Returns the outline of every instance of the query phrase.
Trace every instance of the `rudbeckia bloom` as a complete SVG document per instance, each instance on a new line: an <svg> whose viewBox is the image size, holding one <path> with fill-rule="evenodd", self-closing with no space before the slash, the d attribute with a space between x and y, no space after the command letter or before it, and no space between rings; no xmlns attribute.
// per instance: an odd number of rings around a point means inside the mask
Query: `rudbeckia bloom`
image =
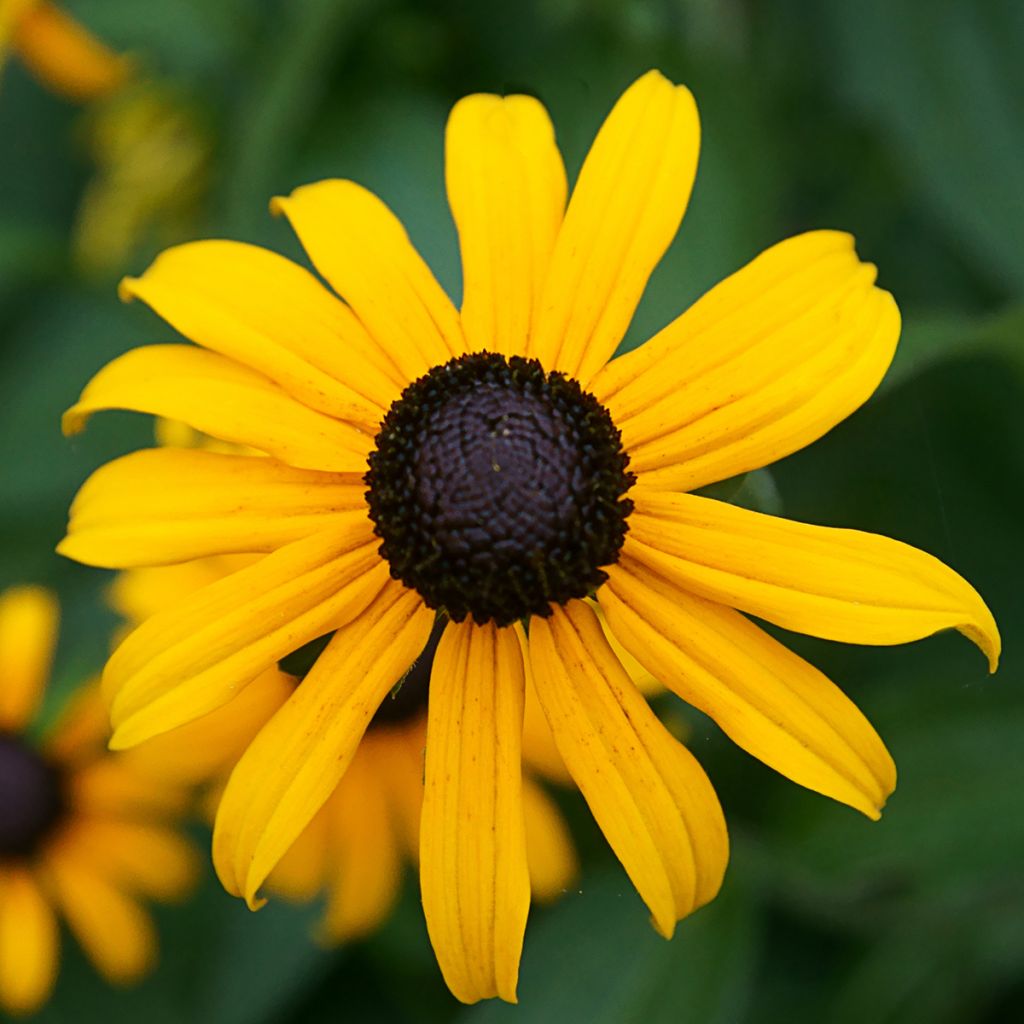
<svg viewBox="0 0 1024 1024"><path fill-rule="evenodd" d="M59 7L47 0L0 0L0 72L10 52L15 53L36 77L53 91L70 99L82 102L109 95L124 82L130 71L130 62L115 53Z"/></svg>
<svg viewBox="0 0 1024 1024"><path fill-rule="evenodd" d="M256 906L261 883L343 776L373 714L426 642L438 608L449 616L430 679L420 873L427 925L445 978L458 999L513 998L528 903L520 760L524 691L531 681L565 763L662 934L717 893L727 861L726 827L713 789L695 760L655 717L607 640L588 596L596 596L614 636L660 682L710 715L743 748L795 781L876 817L895 781L892 761L873 729L835 685L746 617L746 612L789 629L856 643L897 644L955 626L997 659L997 627L976 591L936 559L885 537L787 522L693 494L701 486L760 467L811 442L867 400L890 363L899 332L898 309L843 233L818 231L779 243L712 290L640 349L613 359L651 272L677 231L696 171L699 131L693 96L652 71L626 90L601 128L566 206L566 176L545 109L531 97L472 96L455 105L446 130L446 178L463 260L463 307L456 311L385 204L352 181L321 181L276 200L334 295L304 270L262 249L217 240L174 248L123 287L203 347L165 345L132 350L99 373L64 419L72 433L96 410L117 407L172 417L270 456L246 459L199 452L143 451L101 468L78 497L63 552L91 564L121 567L241 551L265 551L264 558L144 624L114 653L105 676L119 748L132 745L223 705L258 670L333 627L335 636L307 678L248 749L230 778L217 820L213 855L224 885Z"/></svg>
<svg viewBox="0 0 1024 1024"><path fill-rule="evenodd" d="M296 901L307 901L326 891L328 904L320 935L328 942L343 942L371 932L388 916L397 897L403 859L417 861L429 676L441 628L436 624L431 639L392 698L383 701L340 784L268 877L266 891ZM194 721L148 740L132 750L144 756L146 769L158 779L208 786L211 806L216 809L224 782L247 746L293 692L314 661L321 640L283 661L284 671L273 665L248 684L236 699ZM527 694L523 741L523 796L527 857L533 898L545 902L557 898L573 880L578 866L566 823L537 778L569 781L534 695ZM111 602L129 621L139 622L254 560L253 556L237 555L121 572L112 587Z"/></svg>
<svg viewBox="0 0 1024 1024"><path fill-rule="evenodd" d="M195 852L173 828L173 818L184 806L186 793L177 787L157 787L130 765L136 756L109 754L104 748L110 727L97 687L87 687L72 702L62 719L39 739L32 727L50 667L57 626L57 608L52 596L38 587L19 587L0 594L0 1008L11 1013L31 1012L46 1000L55 981L59 956L58 914L63 916L91 961L107 980L118 985L134 981L152 966L157 948L153 925L138 898L169 900L182 896L192 884L196 867Z"/></svg>

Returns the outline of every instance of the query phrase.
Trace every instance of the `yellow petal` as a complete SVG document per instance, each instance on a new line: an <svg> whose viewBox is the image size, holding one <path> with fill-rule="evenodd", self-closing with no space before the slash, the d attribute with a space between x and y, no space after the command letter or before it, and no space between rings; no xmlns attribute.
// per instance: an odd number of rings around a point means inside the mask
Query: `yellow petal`
<svg viewBox="0 0 1024 1024"><path fill-rule="evenodd" d="M522 733L524 680L522 655L514 631L466 621L447 625L435 654L430 683L424 799L421 826L420 867L422 898L428 932L446 982L457 999L467 1004L495 996L515 1003L520 957L530 898L522 799L520 738Z"/></svg>
<svg viewBox="0 0 1024 1024"><path fill-rule="evenodd" d="M573 601L547 619L531 619L529 645L538 694L563 757L603 833L650 910L655 928L666 937L671 937L677 921L714 898L720 887L728 857L728 840L722 811L709 781L693 757L658 720L613 654L594 611L584 602Z"/></svg>
<svg viewBox="0 0 1024 1024"><path fill-rule="evenodd" d="M830 230L798 235L771 248L717 286L646 344L609 364L592 382L592 389L620 427L632 470L647 484L671 490L689 490L766 465L811 443L859 407L874 391L891 362L900 330L900 314L890 294L874 287L875 267L859 262L850 236Z"/></svg>
<svg viewBox="0 0 1024 1024"><path fill-rule="evenodd" d="M125 894L105 876L74 858L72 847L60 846L49 851L46 857L46 871L60 908L77 940L100 973L112 984L128 984L135 981L152 968L156 959L156 933L151 919L135 900Z"/></svg>
<svg viewBox="0 0 1024 1024"><path fill-rule="evenodd" d="M578 875L579 867L568 826L554 801L539 784L524 775L523 784L523 799L528 866L533 897L540 902L550 902L559 898Z"/></svg>
<svg viewBox="0 0 1024 1024"><path fill-rule="evenodd" d="M188 243L164 251L141 278L126 278L119 289L123 299L140 298L190 340L259 371L307 406L375 433L384 412L400 392L402 380L395 366L366 333L350 310L304 269L269 250L237 242L218 240Z"/></svg>
<svg viewBox="0 0 1024 1024"><path fill-rule="evenodd" d="M572 777L562 758L537 695L526 635L521 626L517 625L515 629L522 653L525 673L525 691L522 751L524 764L531 770L552 781L568 785L572 783Z"/></svg>
<svg viewBox="0 0 1024 1024"><path fill-rule="evenodd" d="M389 815L379 776L372 758L364 757L362 746L326 806L330 830L331 865L329 869L328 898L322 931L325 940L337 943L349 941L371 932L389 915L397 896L401 875L398 837Z"/></svg>
<svg viewBox="0 0 1024 1024"><path fill-rule="evenodd" d="M224 553L273 551L286 544L345 522L341 512L365 508L365 487L360 478L293 468L273 459L230 455L181 449L156 449L136 452L102 466L84 484L71 506L68 534L57 548L59 553L83 563L112 569L171 563Z"/></svg>
<svg viewBox="0 0 1024 1024"><path fill-rule="evenodd" d="M0 1008L12 1015L28 1014L39 1008L51 993L57 972L59 949L59 932L55 916L37 883L28 871L18 868L0 866Z"/></svg>
<svg viewBox="0 0 1024 1024"><path fill-rule="evenodd" d="M0 731L19 732L28 724L34 716L48 679L57 637L59 610L55 597L44 588L33 586L18 586L0 593Z"/></svg>
<svg viewBox="0 0 1024 1024"><path fill-rule="evenodd" d="M98 676L82 684L66 701L54 724L46 731L45 748L48 755L70 765L74 763L81 764L93 759L104 750L110 734L110 726L107 708L102 695Z"/></svg>
<svg viewBox="0 0 1024 1024"><path fill-rule="evenodd" d="M506 97L480 94L461 99L452 110L446 130L446 178L448 197L459 235L463 273L462 323L469 349L514 354L525 354L531 322L538 303L566 202L566 177L550 120L542 105L532 97L518 95Z"/></svg>
<svg viewBox="0 0 1024 1024"><path fill-rule="evenodd" d="M168 826L109 817L90 817L80 817L64 838L69 856L108 878L114 885L138 895L169 902L183 898L194 887L199 875L199 860L196 850L179 832Z"/></svg>
<svg viewBox="0 0 1024 1024"><path fill-rule="evenodd" d="M132 350L107 365L87 385L78 402L64 414L62 425L66 435L79 433L94 412L110 409L124 409L177 419L215 437L261 450L288 464L303 468L337 472L364 473L372 438L353 427L302 405L269 379L215 353L187 345L155 345Z"/></svg>
<svg viewBox="0 0 1024 1024"><path fill-rule="evenodd" d="M693 495L634 490L636 509L630 519L630 532L624 552L681 588L755 615L788 629L843 642L888 645L919 639L943 629L956 628L982 648L995 671L1001 643L994 619L978 593L961 577L933 556L887 537L851 530L828 528L789 521Z"/></svg>
<svg viewBox="0 0 1024 1024"><path fill-rule="evenodd" d="M83 102L109 95L123 84L131 71L131 61L117 55L86 29L54 4L41 0L35 3L18 5L26 8L14 30L12 42L22 60L38 78L54 91L76 101Z"/></svg>
<svg viewBox="0 0 1024 1024"><path fill-rule="evenodd" d="M547 366L577 377L584 385L611 357L628 327L650 275L676 234L688 201L696 172L700 131L696 106L690 92L651 70L625 91L601 128L581 170L561 227L534 323L529 351Z"/></svg>
<svg viewBox="0 0 1024 1024"><path fill-rule="evenodd" d="M840 801L876 819L895 785L895 767L880 738L852 702L825 676L737 612L691 595L623 556L598 594L611 628L621 642L673 692L714 719L728 736L745 750L799 784Z"/></svg>
<svg viewBox="0 0 1024 1024"><path fill-rule="evenodd" d="M357 615L381 589L388 572L377 554L365 521L342 529L332 529L294 543L201 590L175 607L152 617L131 633L109 660L104 673L104 688L111 706L114 749L122 749L193 720L227 703L243 686L288 653Z"/></svg>
<svg viewBox="0 0 1024 1024"><path fill-rule="evenodd" d="M70 786L73 806L82 814L90 814L100 817L121 817L127 814L159 818L181 816L190 805L190 791L185 787L167 782L155 786L152 775L141 773L122 755L105 754L73 773Z"/></svg>
<svg viewBox="0 0 1024 1024"><path fill-rule="evenodd" d="M426 741L426 712L421 718L393 727L382 725L366 735L360 748L360 753L370 755L376 771L381 778L385 797L402 846L402 854L418 864L420 823L423 794L423 779Z"/></svg>
<svg viewBox="0 0 1024 1024"><path fill-rule="evenodd" d="M252 908L258 907L257 893L264 880L333 791L349 765L368 724L378 706L423 649L435 618L417 595L391 580L373 603L353 621L339 630L302 684L255 739L232 773L218 811L213 848L214 864L227 891L244 897Z"/></svg>
<svg viewBox="0 0 1024 1024"><path fill-rule="evenodd" d="M326 280L345 299L371 335L411 381L432 367L466 351L458 314L409 239L400 222L381 200L352 181L327 180L295 189L290 196L275 198L270 209L287 217L314 264Z"/></svg>

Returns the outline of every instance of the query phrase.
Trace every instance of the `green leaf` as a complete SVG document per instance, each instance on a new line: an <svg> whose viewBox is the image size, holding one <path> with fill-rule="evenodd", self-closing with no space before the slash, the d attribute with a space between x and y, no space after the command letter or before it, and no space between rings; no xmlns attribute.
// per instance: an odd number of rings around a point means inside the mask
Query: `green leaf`
<svg viewBox="0 0 1024 1024"><path fill-rule="evenodd" d="M1024 122L1019 101L1024 85L1020 55L1024 50L1024 22L1019 5L995 0L933 0L927 3L892 3L887 0L830 0L822 6L833 44L827 48L828 59L834 62L828 81L847 94L866 117L882 127L913 179L913 191L965 250L971 263L986 270L995 282L1019 295L1024 289L1024 191Z"/></svg>
<svg viewBox="0 0 1024 1024"><path fill-rule="evenodd" d="M589 1024L671 1024L682 1019L721 1024L740 1019L749 996L756 951L755 911L745 894L732 879L717 900L678 925L675 938L667 943L652 930L646 910L621 871L608 871L585 878L581 892L568 895L544 920L528 930L516 1007L494 1001L469 1009L459 1019L467 1024L494 1024L507 1020L523 1024L557 1021L585 1021Z"/></svg>

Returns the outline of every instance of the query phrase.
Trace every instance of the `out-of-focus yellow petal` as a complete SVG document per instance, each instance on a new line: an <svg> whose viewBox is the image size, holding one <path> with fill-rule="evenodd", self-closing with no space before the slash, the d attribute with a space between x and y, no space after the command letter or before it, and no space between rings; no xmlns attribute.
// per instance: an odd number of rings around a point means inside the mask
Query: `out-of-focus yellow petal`
<svg viewBox="0 0 1024 1024"><path fill-rule="evenodd" d="M149 818L177 817L188 809L191 799L190 791L185 787L167 781L155 786L152 775L140 772L122 755L104 754L74 772L70 779L71 802L77 812L102 817L120 817L137 814Z"/></svg>
<svg viewBox="0 0 1024 1024"><path fill-rule="evenodd" d="M115 731L113 749L124 749L195 719L224 705L255 677L284 656L359 614L380 591L387 577L387 567L378 557L365 519L349 528L328 530L280 549L257 563L210 585L178 605L148 619L123 642L107 663L103 682Z"/></svg>
<svg viewBox="0 0 1024 1024"><path fill-rule="evenodd" d="M259 371L307 406L335 418L347 420L374 434L384 413L401 389L401 378L393 364L366 333L350 310L304 269L281 256L260 247L224 240L192 242L165 250L140 278L125 278L119 291L124 299L140 298L190 340Z"/></svg>
<svg viewBox="0 0 1024 1024"><path fill-rule="evenodd" d="M525 691L522 751L524 764L532 770L553 781L564 784L572 784L572 778L558 749L546 716L537 697L525 631L517 624L515 629L523 657L525 676Z"/></svg>
<svg viewBox="0 0 1024 1024"><path fill-rule="evenodd" d="M649 492L637 489L632 493L636 503L624 552L676 585L701 596L753 614L788 629L834 640L865 644L890 645L919 639L946 628L957 628L982 649L995 671L1001 643L994 619L980 596L965 580L933 556L895 540L874 534L797 523L693 495Z"/></svg>
<svg viewBox="0 0 1024 1024"><path fill-rule="evenodd" d="M137 771L160 782L170 781L185 784L203 783L222 776L233 767L258 732L293 693L295 685L294 679L274 667L259 674L225 705L184 725L156 736L123 753L122 757Z"/></svg>
<svg viewBox="0 0 1024 1024"><path fill-rule="evenodd" d="M209 557L173 565L134 569L117 573L106 594L111 607L131 623L138 623L156 613L174 605L203 587L218 580L231 573L256 563L263 556L258 554Z"/></svg>
<svg viewBox="0 0 1024 1024"><path fill-rule="evenodd" d="M94 758L103 752L110 734L109 716L101 692L98 675L80 686L65 703L58 717L48 731L45 741L45 748L48 756L56 758L66 764L83 763Z"/></svg>
<svg viewBox="0 0 1024 1024"><path fill-rule="evenodd" d="M478 626L468 619L461 624L449 623L436 650L430 681L424 799L421 826L420 867L422 897L428 932L446 982L458 1000L468 1003L495 996L515 1003L520 957L530 898L521 786L522 774L520 745L523 715L524 676L522 655L514 631L490 625Z"/></svg>
<svg viewBox="0 0 1024 1024"><path fill-rule="evenodd" d="M556 804L539 784L524 775L523 784L523 799L528 866L533 897L540 902L551 902L560 897L578 874L579 867L569 829Z"/></svg>
<svg viewBox="0 0 1024 1024"><path fill-rule="evenodd" d="M103 874L75 858L73 846L59 845L46 852L45 870L58 904L74 935L98 971L112 984L130 984L149 971L155 963L157 950L156 935L152 920L134 899L124 893Z"/></svg>
<svg viewBox="0 0 1024 1024"><path fill-rule="evenodd" d="M45 1002L52 990L56 975L59 955L59 931L54 913L31 874L22 868L0 866L0 1009L12 1015L30 1014Z"/></svg>
<svg viewBox="0 0 1024 1024"><path fill-rule="evenodd" d="M768 464L813 442L859 407L874 391L892 360L900 329L900 314L890 294L874 287L875 267L859 262L851 236L835 231L817 231L794 237L769 249L713 289L650 341L606 366L593 380L592 391L611 413L622 434L631 467L643 483L670 490L691 490Z"/></svg>
<svg viewBox="0 0 1024 1024"><path fill-rule="evenodd" d="M20 731L33 719L49 676L56 640L59 617L59 610L55 597L42 587L32 586L12 587L0 594L0 731Z"/></svg>
<svg viewBox="0 0 1024 1024"><path fill-rule="evenodd" d="M309 902L320 894L328 879L329 862L333 862L337 855L331 842L330 825L328 810L330 799L312 819L274 868L266 880L266 889L292 902Z"/></svg>
<svg viewBox="0 0 1024 1024"><path fill-rule="evenodd" d="M323 940L334 943L349 941L373 931L387 916L395 903L401 877L401 863L398 838L382 790L381 779L371 758L364 757L362 746L325 807L329 819L331 860L328 870L328 900L322 930Z"/></svg>
<svg viewBox="0 0 1024 1024"><path fill-rule="evenodd" d="M700 132L696 104L687 88L673 85L656 71L649 72L627 89L603 124L581 170L562 224L533 326L528 352L547 366L577 377L584 386L612 355L628 328L650 275L676 234L690 195L696 171Z"/></svg>
<svg viewBox="0 0 1024 1024"><path fill-rule="evenodd" d="M670 938L678 920L709 901L718 893L728 858L728 840L722 812L709 780L690 753L662 726L615 657L594 612L585 602L575 601L555 610L549 619L531 619L529 643L538 694L563 757L606 838L650 910L655 928Z"/></svg>
<svg viewBox="0 0 1024 1024"><path fill-rule="evenodd" d="M132 821L124 818L83 816L74 823L62 839L66 846L66 855L104 876L113 884L137 895L168 902L182 899L193 887L198 877L200 864L196 849L175 829L160 824Z"/></svg>
<svg viewBox="0 0 1024 1024"><path fill-rule="evenodd" d="M80 433L90 416L100 410L123 409L181 420L212 436L261 450L287 464L301 468L337 472L364 473L373 438L349 425L302 405L271 380L213 352L189 345L155 345L134 349L112 361L89 382L77 403L65 412L62 423L65 434Z"/></svg>
<svg viewBox="0 0 1024 1024"><path fill-rule="evenodd" d="M376 600L349 624L339 629L300 686L251 744L233 772L218 811L213 844L213 858L220 879L229 892L243 896L254 909L261 904L256 895L267 876L330 795L346 771L374 712L426 645L434 619L417 594L390 580Z"/></svg>
<svg viewBox="0 0 1024 1024"><path fill-rule="evenodd" d="M107 568L121 568L177 562L226 553L268 552L344 521L343 512L365 508L365 486L359 478L290 467L276 460L181 449L155 449L136 452L103 465L87 480L72 503L67 535L58 546L58 552L77 561Z"/></svg>
<svg viewBox="0 0 1024 1024"><path fill-rule="evenodd" d="M565 207L567 180L551 122L543 106L532 97L517 95L505 97L479 94L466 97L454 105L446 130L446 178L448 197L459 236L463 273L462 323L469 349L523 355Z"/></svg>
<svg viewBox="0 0 1024 1024"><path fill-rule="evenodd" d="M611 628L625 646L675 693L713 718L739 746L797 783L847 804L876 820L895 784L895 766L883 743L856 706L825 676L737 612L694 596L657 576L628 557L622 558L598 593Z"/></svg>
<svg viewBox="0 0 1024 1024"><path fill-rule="evenodd" d="M47 0L38 0L30 4L18 4L24 10L13 29L12 42L21 59L37 78L54 91L76 101L83 102L110 94L122 85L131 72L131 61L113 52L83 26Z"/></svg>
<svg viewBox="0 0 1024 1024"><path fill-rule="evenodd" d="M381 726L366 734L360 748L360 755L367 754L381 779L384 793L405 856L418 864L420 823L423 795L423 780L426 740L426 713L421 719L391 727Z"/></svg>
<svg viewBox="0 0 1024 1024"><path fill-rule="evenodd" d="M409 239L399 220L379 198L352 181L327 180L295 189L289 196L274 199L270 209L287 217L316 268L353 310L376 341L397 365L409 382L433 367L463 353L466 347L458 314Z"/></svg>

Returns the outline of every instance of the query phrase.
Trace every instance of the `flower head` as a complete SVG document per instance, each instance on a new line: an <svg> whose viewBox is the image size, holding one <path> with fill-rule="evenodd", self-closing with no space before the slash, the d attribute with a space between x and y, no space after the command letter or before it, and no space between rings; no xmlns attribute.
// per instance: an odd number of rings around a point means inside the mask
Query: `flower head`
<svg viewBox="0 0 1024 1024"><path fill-rule="evenodd" d="M37 587L19 587L0 594L0 970L0 1008L13 1013L31 1012L47 999L56 977L59 945L57 914L61 914L98 970L112 983L132 982L152 967L157 946L153 926L138 899L177 899L191 886L197 865L194 851L173 828L173 818L184 808L187 792L174 786L155 787L129 764L134 759L103 750L109 727L96 687L82 690L55 727L38 739L31 729L48 674L57 628L57 607L50 594Z"/></svg>
<svg viewBox="0 0 1024 1024"><path fill-rule="evenodd" d="M215 827L214 858L224 885L257 905L260 886L349 769L373 715L428 641L438 607L449 613L430 676L420 856L421 889L428 928L448 985L459 999L513 998L529 899L521 762L525 691L532 685L565 764L663 934L717 893L728 857L725 824L711 785L693 757L652 714L584 595L592 591L620 645L669 688L710 715L739 745L795 781L877 817L896 779L891 759L875 732L840 689L742 614L834 640L893 645L955 626L996 659L999 642L994 620L974 589L934 558L884 537L786 522L685 492L764 465L813 441L867 400L889 366L900 330L899 311L843 233L819 231L780 242L721 284L639 349L613 359L650 275L679 227L695 174L700 130L691 93L651 71L625 91L599 132L566 207L565 173L546 111L531 97L472 96L455 105L446 130L446 181L463 257L462 311L454 309L386 205L351 181L323 181L276 200L334 295L300 267L261 249L219 240L166 251L142 277L122 284L202 347L167 345L134 350L99 372L64 419L72 433L95 411L116 406L171 417L268 457L242 458L199 452L139 452L100 469L77 497L63 552L86 562L118 568L241 551L265 556L140 627L111 658L105 675L119 748L137 743L224 705L262 668L330 629L335 635L307 677L250 745L229 780Z"/></svg>

